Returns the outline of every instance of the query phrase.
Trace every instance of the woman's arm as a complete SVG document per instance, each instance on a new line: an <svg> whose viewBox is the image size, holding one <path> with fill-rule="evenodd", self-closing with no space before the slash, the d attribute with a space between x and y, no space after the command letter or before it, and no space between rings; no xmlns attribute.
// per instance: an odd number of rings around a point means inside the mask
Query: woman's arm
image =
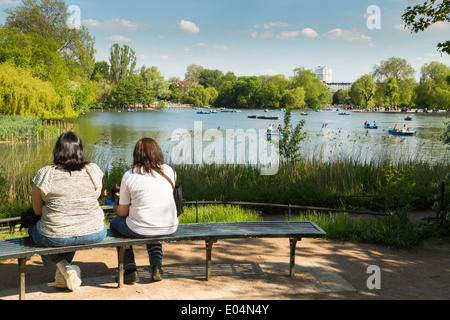
<svg viewBox="0 0 450 320"><path fill-rule="evenodd" d="M44 203L44 202L41 195L41 190L35 185L33 185L32 197L33 207L34 211L36 216L42 216L42 210Z"/></svg>
<svg viewBox="0 0 450 320"><path fill-rule="evenodd" d="M113 210L118 216L123 217L127 217L129 213L129 209L130 205L120 205L114 204L113 206Z"/></svg>

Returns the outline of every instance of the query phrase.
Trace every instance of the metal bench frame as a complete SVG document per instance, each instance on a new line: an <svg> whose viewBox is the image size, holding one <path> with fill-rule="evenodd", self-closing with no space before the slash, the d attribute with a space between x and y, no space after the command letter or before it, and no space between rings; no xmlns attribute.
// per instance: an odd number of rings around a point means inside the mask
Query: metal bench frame
<svg viewBox="0 0 450 320"><path fill-rule="evenodd" d="M155 243L171 243L203 240L206 244L206 282L211 278L212 254L213 245L220 240L231 239L272 238L290 238L290 269L289 274L292 278L295 274L295 255L297 242L304 238L326 238L326 233L313 222L302 222L274 221L272 222L247 222L213 223L185 224L179 225L177 232L171 235L145 239L135 239L123 238L113 234L110 229L106 238L99 243L79 246L46 248L37 246L30 238L20 238L0 240L0 260L18 259L19 267L19 299L23 300L25 296L25 276L27 259L37 255L45 255L103 248L109 248L114 247L118 248L118 288L122 288L124 283L124 253L126 248L135 245L143 245Z"/></svg>

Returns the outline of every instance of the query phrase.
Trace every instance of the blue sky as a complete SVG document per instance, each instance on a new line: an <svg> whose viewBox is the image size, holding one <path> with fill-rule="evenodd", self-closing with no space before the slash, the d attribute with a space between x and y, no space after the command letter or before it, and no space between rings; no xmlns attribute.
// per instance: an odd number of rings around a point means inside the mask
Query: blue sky
<svg viewBox="0 0 450 320"><path fill-rule="evenodd" d="M177 0L163 1L113 0L108 1L66 0L67 5L77 5L80 9L82 23L96 39L96 59L108 61L110 48L114 43L127 44L135 50L138 58L138 66L156 66L166 79L175 75L183 79L187 66L194 63L210 69L218 69L225 73L230 71L238 75L284 74L288 77L292 75L294 69L299 67L314 68L317 64L333 68L333 82L352 82L362 75L372 71L374 65L393 56L404 58L419 72L422 64L437 60L450 66L450 56L438 53L436 47L437 43L448 39L450 24L441 23L420 34L415 34L403 29L401 16L407 6L416 4L422 1L390 0L310 1L296 0L239 0ZM371 4L380 7L380 29L368 29L367 24L369 16L366 11ZM18 5L16 0L0 0L0 23L4 22L5 16L4 9Z"/></svg>

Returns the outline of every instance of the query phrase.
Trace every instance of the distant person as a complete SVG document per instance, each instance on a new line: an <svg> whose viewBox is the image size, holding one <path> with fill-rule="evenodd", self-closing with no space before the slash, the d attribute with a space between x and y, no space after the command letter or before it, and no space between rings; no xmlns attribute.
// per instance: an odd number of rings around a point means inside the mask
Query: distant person
<svg viewBox="0 0 450 320"><path fill-rule="evenodd" d="M173 195L173 187L164 176L165 174L175 185L176 175L173 169L164 162L164 155L155 140L148 138L143 138L137 142L133 154L133 168L123 175L120 190L120 196L119 205L114 205L114 211L118 216L112 219L110 226L112 230L128 238L151 238L157 236L174 234L178 227L177 211ZM160 281L163 277L162 262L163 256L162 243L147 245L147 249L150 260L151 271L153 281ZM124 283L131 284L139 280L132 246L124 251Z"/></svg>
<svg viewBox="0 0 450 320"><path fill-rule="evenodd" d="M406 125L405 123L402 129L402 130L406 131L410 130L409 129Z"/></svg>
<svg viewBox="0 0 450 320"><path fill-rule="evenodd" d="M39 170L32 180L34 184L32 195L34 214L42 218L28 230L30 236L37 245L45 247L61 247L91 244L102 241L106 235L106 228L104 222L104 211L100 208L98 200L101 195L103 173L96 164L86 161L82 143L79 137L73 132L68 132L60 136L53 151L54 165L47 166ZM57 266L55 277L55 286L59 288L67 288L73 291L81 285L81 276L79 267L71 265L75 252L41 256L45 267Z"/></svg>
<svg viewBox="0 0 450 320"><path fill-rule="evenodd" d="M394 127L395 132L396 131L399 131L400 129L397 123Z"/></svg>

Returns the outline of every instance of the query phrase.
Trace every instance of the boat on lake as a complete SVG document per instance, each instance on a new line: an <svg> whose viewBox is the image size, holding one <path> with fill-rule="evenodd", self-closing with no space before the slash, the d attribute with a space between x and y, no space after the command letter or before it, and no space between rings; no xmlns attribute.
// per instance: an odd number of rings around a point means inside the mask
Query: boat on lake
<svg viewBox="0 0 450 320"><path fill-rule="evenodd" d="M283 132L277 131L268 131L267 134L269 136L283 136Z"/></svg>
<svg viewBox="0 0 450 320"><path fill-rule="evenodd" d="M265 120L278 120L281 118L278 116L257 116L258 119Z"/></svg>
<svg viewBox="0 0 450 320"><path fill-rule="evenodd" d="M415 135L416 132L415 131L403 130L405 129L399 130L395 130L393 129L388 131L389 133L395 135L410 136Z"/></svg>
<svg viewBox="0 0 450 320"><path fill-rule="evenodd" d="M303 111L300 115L304 116L308 116L308 113L304 112Z"/></svg>
<svg viewBox="0 0 450 320"><path fill-rule="evenodd" d="M364 127L366 129L378 129L378 125L376 124L365 124Z"/></svg>
<svg viewBox="0 0 450 320"><path fill-rule="evenodd" d="M412 121L412 117L410 116L407 117L403 120L408 121Z"/></svg>
<svg viewBox="0 0 450 320"><path fill-rule="evenodd" d="M255 114L253 115L248 115L248 118L251 119L256 119L257 117L257 115Z"/></svg>
<svg viewBox="0 0 450 320"><path fill-rule="evenodd" d="M340 112L339 115L350 115L350 113L346 112Z"/></svg>

